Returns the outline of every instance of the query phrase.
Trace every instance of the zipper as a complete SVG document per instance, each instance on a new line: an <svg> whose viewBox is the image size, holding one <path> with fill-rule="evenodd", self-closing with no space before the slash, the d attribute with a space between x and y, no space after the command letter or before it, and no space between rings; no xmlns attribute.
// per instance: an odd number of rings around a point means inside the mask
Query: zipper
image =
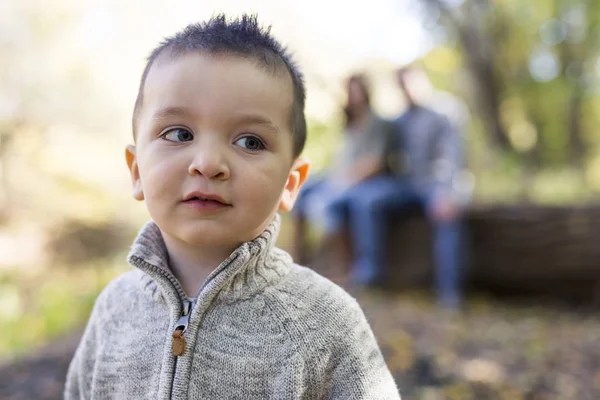
<svg viewBox="0 0 600 400"><path fill-rule="evenodd" d="M137 266L142 270L151 271L165 279L170 283L177 293L179 298L182 311L180 317L177 322L173 334L172 353L174 356L173 374L171 378L171 396L172 398L175 378L179 356L184 355L186 348L186 343L184 334L188 327L191 314L194 307L197 303L197 298L193 301L189 301L186 294L178 280L169 272L145 261L134 255L131 259L133 264ZM235 258L226 260L227 264L214 271L203 284L199 292L200 294L205 286L213 279L227 266L234 262L239 257L239 253Z"/></svg>
<svg viewBox="0 0 600 400"><path fill-rule="evenodd" d="M187 301L185 292L178 281L173 275L166 271L137 257L133 257L133 261L147 269L159 274L166 278L172 285L181 299L182 313L176 324L175 329L172 335L173 339L172 346L172 354L176 356L180 356L184 354L186 346L185 338L183 335L187 329L189 323L189 319L195 302Z"/></svg>
<svg viewBox="0 0 600 400"><path fill-rule="evenodd" d="M178 280L169 272L145 261L139 257L133 256L131 259L133 264L135 265L143 271L151 272L167 280L175 290L181 303L180 304L182 310L181 314L182 314L177 322L176 327L177 329L181 324L186 330L188 325L191 312L193 307L191 303L185 299L187 298L186 294ZM173 388L177 366L178 357L175 355L173 367L173 373L171 377L171 398L173 394ZM184 344L181 353L182 355L185 350L185 341L182 336L180 340ZM183 333L183 328L180 332Z"/></svg>
<svg viewBox="0 0 600 400"><path fill-rule="evenodd" d="M171 381L171 398L173 395L173 388L178 362L178 357L183 355L186 349L186 344L185 337L183 336L189 324L189 320L195 301L193 302L187 300L183 300L183 304L182 313L175 326L175 329L173 333L172 349L172 353L175 357L173 369L173 375Z"/></svg>
<svg viewBox="0 0 600 400"><path fill-rule="evenodd" d="M183 355L186 349L186 343L184 335L188 327L189 323L189 319L194 306L194 302L192 301L184 300L182 314L175 325L175 329L172 335L173 339L172 346L172 354L175 356L179 356Z"/></svg>

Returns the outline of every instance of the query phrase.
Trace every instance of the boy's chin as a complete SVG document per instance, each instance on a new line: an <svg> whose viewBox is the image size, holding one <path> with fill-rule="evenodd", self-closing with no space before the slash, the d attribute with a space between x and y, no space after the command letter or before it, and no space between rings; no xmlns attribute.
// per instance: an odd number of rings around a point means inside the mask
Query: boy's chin
<svg viewBox="0 0 600 400"><path fill-rule="evenodd" d="M235 248L245 242L241 237L235 237L231 235L231 232L224 232L222 233L213 231L209 233L205 231L195 232L183 232L176 237L182 241L189 245L197 247L226 248Z"/></svg>
<svg viewBox="0 0 600 400"><path fill-rule="evenodd" d="M163 233L180 243L197 247L209 247L215 250L219 248L232 250L240 246L242 243L254 240L260 235L273 219L273 216L269 216L254 229L242 225L234 226L215 220L193 221L179 221L175 224L158 224Z"/></svg>
<svg viewBox="0 0 600 400"><path fill-rule="evenodd" d="M254 239L251 234L243 234L243 233L230 228L208 229L203 229L199 227L191 227L187 229L180 229L171 235L188 245L200 248L207 248L216 249L221 248L225 250L232 250L238 247L245 242Z"/></svg>

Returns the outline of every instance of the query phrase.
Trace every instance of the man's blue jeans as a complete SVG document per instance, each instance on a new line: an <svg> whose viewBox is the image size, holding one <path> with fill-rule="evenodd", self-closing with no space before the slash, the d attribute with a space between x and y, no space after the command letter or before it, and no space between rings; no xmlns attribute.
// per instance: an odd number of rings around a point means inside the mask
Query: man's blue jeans
<svg viewBox="0 0 600 400"><path fill-rule="evenodd" d="M388 176L382 176L367 180L348 190L327 206L327 223L329 232L339 230L349 216L355 255L352 271L354 281L361 284L377 284L382 282L386 259L386 247L390 215L415 204L424 208L434 230L435 284L439 302L445 306L454 307L460 304L460 257L461 225L458 219L445 222L434 221L430 212L430 204L434 193L422 194L407 182Z"/></svg>

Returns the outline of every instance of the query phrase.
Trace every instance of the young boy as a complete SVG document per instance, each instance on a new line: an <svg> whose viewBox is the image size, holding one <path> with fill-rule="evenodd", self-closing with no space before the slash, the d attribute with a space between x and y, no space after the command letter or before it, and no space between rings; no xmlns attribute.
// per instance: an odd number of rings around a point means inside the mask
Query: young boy
<svg viewBox="0 0 600 400"><path fill-rule="evenodd" d="M246 16L232 22L220 15L203 24L192 25L154 49L143 74L133 117L134 146L126 148L126 159L131 174L134 199L145 201L152 220L140 230L127 259L136 269L112 281L97 300L89 322L69 370L65 392L66 399L397 399L399 394L364 315L354 299L337 286L308 269L294 264L288 254L274 247L280 221L277 210L290 211L308 171L308 164L299 157L307 135L304 114L305 90L301 74L282 46L257 24L256 18Z"/></svg>

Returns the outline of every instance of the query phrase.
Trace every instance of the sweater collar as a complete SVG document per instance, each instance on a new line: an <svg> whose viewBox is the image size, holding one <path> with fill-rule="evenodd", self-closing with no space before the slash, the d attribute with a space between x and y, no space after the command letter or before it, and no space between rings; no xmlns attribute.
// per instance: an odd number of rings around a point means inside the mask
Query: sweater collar
<svg viewBox="0 0 600 400"><path fill-rule="evenodd" d="M242 244L208 276L203 285L198 296L210 295L227 302L234 302L250 298L263 291L266 287L274 284L287 274L293 261L287 253L274 247L280 228L280 218L277 214L274 219L256 239ZM160 230L154 221L149 221L141 228L131 248L128 258L129 263L144 272L141 279L144 291L148 293L157 301L161 296L169 303L180 303L186 296L182 286L169 268L167 249Z"/></svg>

